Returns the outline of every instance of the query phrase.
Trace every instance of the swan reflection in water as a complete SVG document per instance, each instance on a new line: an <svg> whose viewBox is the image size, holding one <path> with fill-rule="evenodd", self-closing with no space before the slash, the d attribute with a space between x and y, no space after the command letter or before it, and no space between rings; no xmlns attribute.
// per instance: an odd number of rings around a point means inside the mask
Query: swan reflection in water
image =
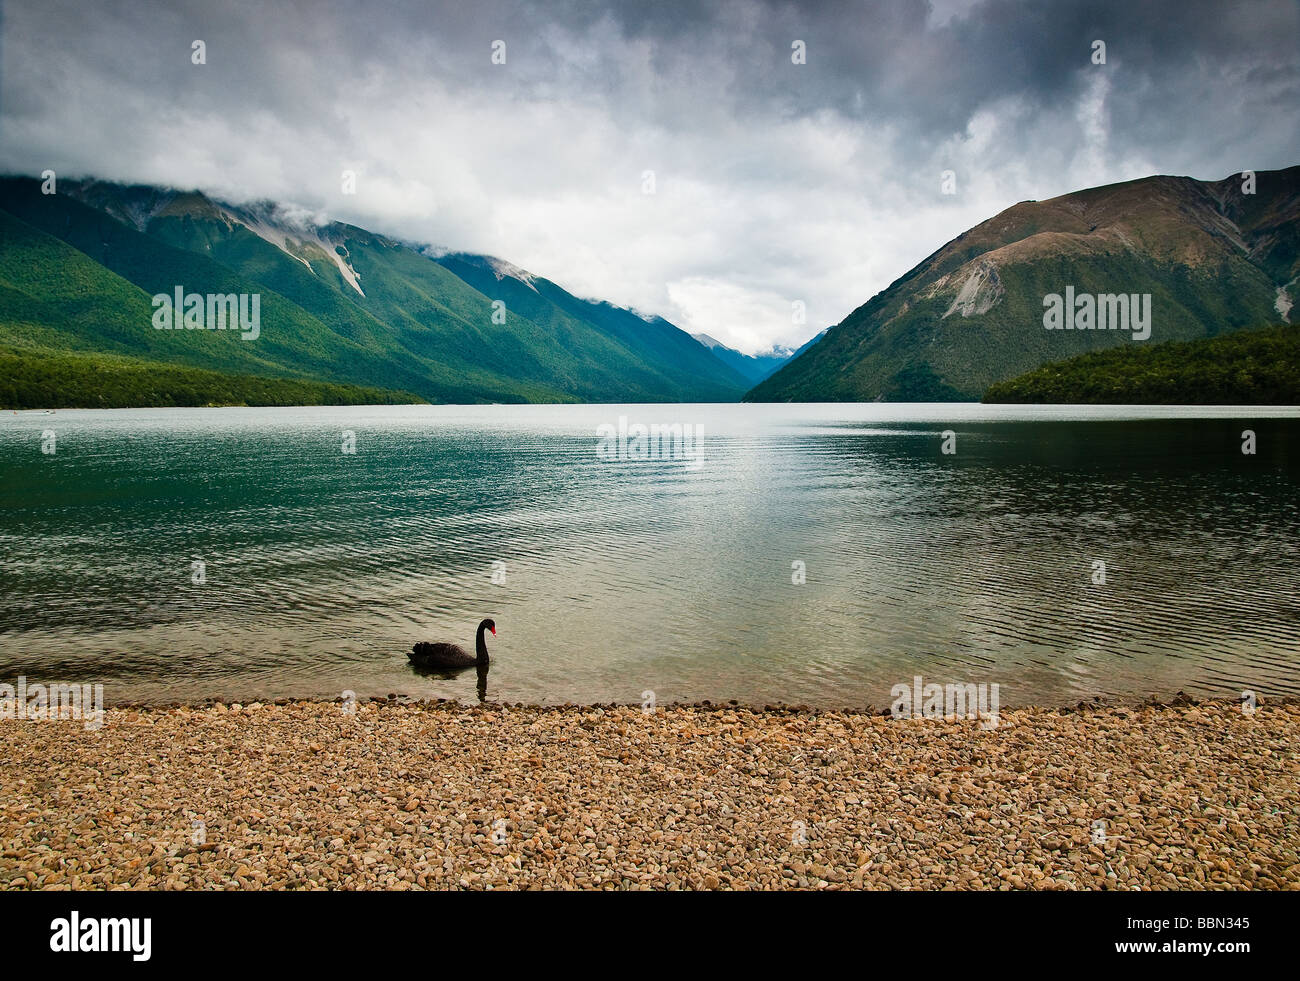
<svg viewBox="0 0 1300 981"><path fill-rule="evenodd" d="M442 680L453 680L461 676L461 670L441 668L424 668L413 665L412 667L415 673L423 677L436 678ZM478 700L482 702L486 702L488 674L491 666L486 665L475 665L477 678L476 688Z"/></svg>
<svg viewBox="0 0 1300 981"><path fill-rule="evenodd" d="M459 672L469 667L475 667L477 675L477 694L480 701L486 701L487 679L490 662L485 640L485 632L490 631L495 637L496 629L494 620L485 617L479 624L476 632L475 655L471 656L465 649L455 644L443 642L420 642L415 644L408 657L417 673L449 680L454 679Z"/></svg>

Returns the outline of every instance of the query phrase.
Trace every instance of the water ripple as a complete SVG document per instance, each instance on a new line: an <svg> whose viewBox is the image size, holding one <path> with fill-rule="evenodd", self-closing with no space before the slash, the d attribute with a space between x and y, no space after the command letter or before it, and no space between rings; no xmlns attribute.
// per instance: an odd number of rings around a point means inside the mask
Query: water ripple
<svg viewBox="0 0 1300 981"><path fill-rule="evenodd" d="M502 406L257 410L141 410L6 416L0 423L0 680L103 681L111 700L403 693L473 699L475 678L428 678L410 670L403 653L415 639L452 639L468 646L479 617L497 618L490 697L514 701L719 699L887 705L890 687L921 673L928 681L999 682L1004 704L1167 694L1300 693L1300 417L1249 418L1262 450L1252 459L1235 451L1241 418L1200 418L1186 410L1018 408L975 406ZM704 461L604 461L595 454L595 427L620 416L704 426ZM40 431L56 427L58 454L40 454ZM939 433L955 429L960 452L943 456ZM357 454L341 453L339 434L357 433Z"/></svg>

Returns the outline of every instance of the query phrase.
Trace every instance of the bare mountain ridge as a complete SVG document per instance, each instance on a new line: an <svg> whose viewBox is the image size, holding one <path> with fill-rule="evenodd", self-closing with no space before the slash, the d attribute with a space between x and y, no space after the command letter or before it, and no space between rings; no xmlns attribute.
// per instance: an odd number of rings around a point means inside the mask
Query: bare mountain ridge
<svg viewBox="0 0 1300 981"><path fill-rule="evenodd" d="M1289 319L1300 266L1300 167L1255 174L1255 194L1244 193L1240 174L1215 182L1160 176L1079 191L1044 201L1022 201L952 240L830 330L823 339L747 394L750 401L905 400L912 398L978 398L989 384L1072 355L1132 340L1113 332L1047 332L1042 327L1042 297L1071 285L1081 292L1152 293L1156 312L1155 340L1188 340Z"/></svg>

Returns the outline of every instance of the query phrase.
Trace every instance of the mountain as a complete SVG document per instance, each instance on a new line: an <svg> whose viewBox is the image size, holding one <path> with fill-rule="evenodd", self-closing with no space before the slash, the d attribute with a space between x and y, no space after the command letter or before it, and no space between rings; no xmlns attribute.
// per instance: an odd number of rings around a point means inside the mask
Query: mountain
<svg viewBox="0 0 1300 981"><path fill-rule="evenodd" d="M516 312L541 327L560 331L567 345L584 344L579 328L583 325L594 327L616 346L624 346L638 355L635 364L623 359L615 366L608 363L587 366L584 370L616 371L618 386L633 392L664 390L670 378L674 395L658 399L677 401L736 401L748 385L744 377L718 363L690 335L659 317L648 319L612 304L579 299L545 278L529 274L496 258L449 252L438 257L436 262L484 295L505 302L513 317ZM618 356L612 346L604 356Z"/></svg>
<svg viewBox="0 0 1300 981"><path fill-rule="evenodd" d="M707 334L699 333L690 336L710 350L715 356L741 374L752 384L763 380L779 368L795 354L793 349L777 346L756 355L746 355L721 343Z"/></svg>
<svg viewBox="0 0 1300 981"><path fill-rule="evenodd" d="M0 347L23 352L90 352L232 374L309 380L396 390L434 402L613 401L731 401L751 384L678 327L606 304L576 298L555 284L490 257L455 254L398 240L271 202L233 205L194 191L61 179L56 195L42 195L37 180L4 177L0 182ZM154 330L152 295L172 294L179 285L186 293L259 294L262 329L256 339L244 340L238 332Z"/></svg>
<svg viewBox="0 0 1300 981"><path fill-rule="evenodd" d="M921 401L978 399L990 385L1052 361L1103 348L1147 343L1128 330L1046 330L1044 297L1079 294L1151 294L1151 341L1188 340L1288 320L1300 269L1300 167L1255 174L1255 194L1244 193L1240 175L1215 182L1159 176L1075 192L1045 201L1023 201L955 238L855 311L811 347L745 395L748 401Z"/></svg>
<svg viewBox="0 0 1300 981"><path fill-rule="evenodd" d="M989 403L1243 405L1300 405L1300 325L1235 331L1226 335L1189 341L1126 346L1090 353L1040 367L1019 377L991 385L983 400Z"/></svg>

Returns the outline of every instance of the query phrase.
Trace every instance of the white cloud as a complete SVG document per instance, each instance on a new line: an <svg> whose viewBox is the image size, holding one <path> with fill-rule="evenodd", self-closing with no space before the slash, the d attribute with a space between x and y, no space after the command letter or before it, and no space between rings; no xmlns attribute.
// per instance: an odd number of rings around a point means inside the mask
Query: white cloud
<svg viewBox="0 0 1300 981"><path fill-rule="evenodd" d="M1210 73L1231 81L1231 92L1217 92L1195 59L1142 66L1137 36L1116 31L1109 66L1088 65L1087 37L1070 34L1071 4L1056 18L1061 36L989 34L981 15L1005 32L1018 27L986 3L904 0L848 12L734 1L662 14L637 4L593 18L526 7L320 4L242 10L185 2L159 9L142 3L109 4L90 18L78 3L8 4L4 24L0 168L194 186L234 199L273 198L408 240L499 256L583 295L654 313L746 351L800 342L840 319L952 237L1013 203L1158 171L1217 178L1244 167L1287 166L1295 112L1253 123L1247 108L1280 104L1295 87L1295 54L1261 53L1275 74L1261 83L1238 62ZM1198 131L1217 133L1209 144L1174 125L1153 145L1146 105L1157 106L1161 119L1199 112ZM1216 95L1193 106L1168 101L1203 89L1168 72L1187 72ZM809 64L789 65L789 36L809 38ZM497 36L508 40L507 65L490 65L488 44ZM189 65L189 40L208 41L208 65ZM1272 42L1239 25L1239 50ZM959 194L940 195L940 173L957 172ZM1287 21L1284 9L1270 5L1270 39ZM355 196L340 191L344 169L358 173ZM806 324L791 323L790 302L807 303ZM641 193L644 170L655 171L656 194ZM834 19L850 16L870 20L875 32ZM1056 45L1063 55L1043 60L1042 44Z"/></svg>

